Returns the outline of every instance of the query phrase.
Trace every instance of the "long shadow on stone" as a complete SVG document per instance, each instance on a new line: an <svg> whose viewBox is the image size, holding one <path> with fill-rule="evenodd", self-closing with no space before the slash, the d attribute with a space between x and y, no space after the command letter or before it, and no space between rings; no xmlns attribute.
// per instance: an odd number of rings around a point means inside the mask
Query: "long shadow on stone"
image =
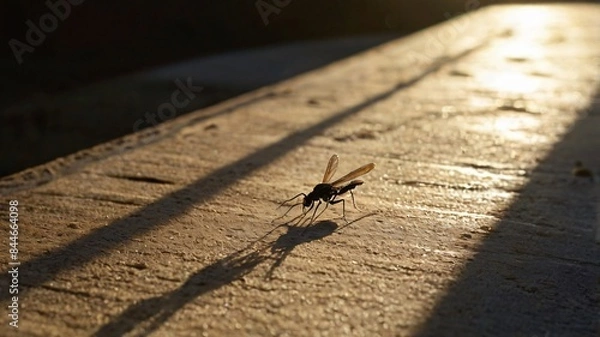
<svg viewBox="0 0 600 337"><path fill-rule="evenodd" d="M186 282L178 288L168 293L143 300L132 305L109 323L98 330L93 336L119 336L133 332L133 336L146 336L157 330L165 322L186 304L195 300L207 293L227 285L242 278L253 270L260 264L269 260L275 260L268 273L268 279L272 276L273 271L281 265L294 248L301 244L321 239L333 233L339 227L332 221L323 221L307 228L283 225L288 228L287 232L273 242L257 247L260 241L274 231L269 232L243 249L234 253L203 268L190 276Z"/></svg>
<svg viewBox="0 0 600 337"><path fill-rule="evenodd" d="M600 185L570 175L570 166L576 160L587 161L595 167L599 166L597 133L600 126L600 109L596 108L585 118L577 122L571 130L536 168L519 196L479 248L477 254L465 267L460 279L449 289L417 336L598 336L599 309L598 283L600 279L600 245L594 243L593 230L597 223L597 207Z"/></svg>

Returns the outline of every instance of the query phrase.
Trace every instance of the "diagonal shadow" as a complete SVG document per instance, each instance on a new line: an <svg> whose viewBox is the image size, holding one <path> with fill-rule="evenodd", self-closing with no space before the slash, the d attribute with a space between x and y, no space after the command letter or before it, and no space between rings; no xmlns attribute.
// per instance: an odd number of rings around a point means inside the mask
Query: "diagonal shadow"
<svg viewBox="0 0 600 337"><path fill-rule="evenodd" d="M600 125L600 110L598 105L588 116L576 122L572 129L551 151L531 174L530 180L493 230L480 246L472 260L466 264L460 277L447 291L416 336L597 336L600 331L599 299L600 263L600 245L594 243L593 229L597 226L600 194L600 185L570 175L570 167L575 160L587 161L593 167L600 166L598 132Z"/></svg>
<svg viewBox="0 0 600 337"><path fill-rule="evenodd" d="M32 179L14 179L9 177L2 177L4 169L0 168L0 196L9 196L10 194L29 189L33 186L39 186L49 182L58 175L63 176L73 173L92 162L98 161L111 156L127 152L132 148L123 145L134 141L138 143L141 138L145 146L158 142L172 135L182 129L191 125L203 122L205 120L232 113L243 107L256 103L262 100L270 98L276 94L272 92L267 92L247 97L240 97L234 102L218 109L208 107L200 114L195 115L193 118L186 117L182 118L183 122L177 121L172 123L169 128L163 126L160 130L167 130L163 132L158 132L156 128L149 128L141 130L135 134L125 136L117 142L110 142L103 145L97 145L95 149L101 146L104 147L102 151L92 150L94 151L82 150L77 156L81 157L64 168L61 163L52 162L41 167L37 167L15 174L15 176L28 175L35 170L45 170L50 166L54 174L45 175L37 173L39 178L31 182ZM1 147L0 153L5 153ZM0 159L0 166L4 165ZM29 181L23 184L23 180ZM114 145L119 143L119 147ZM96 152L100 152L99 156ZM58 164L53 167L53 164Z"/></svg>
<svg viewBox="0 0 600 337"><path fill-rule="evenodd" d="M276 229L283 226L278 226L243 249L234 253L203 268L189 277L185 283L173 291L135 303L98 330L93 336L121 336L128 334L135 336L146 336L157 330L165 322L179 310L188 303L198 299L198 297L229 284L244 277L262 263L270 259L276 259L268 273L269 279L274 270L280 266L295 247L301 244L321 239L331 234L337 229L337 225L330 221L323 221L307 228L285 225L289 230L273 242L258 248L252 248L256 243L264 239ZM271 254L264 254L270 250Z"/></svg>
<svg viewBox="0 0 600 337"><path fill-rule="evenodd" d="M397 84L390 89L372 97L361 103L340 112L314 125L291 134L276 143L265 147L215 171L183 188L171 193L131 214L108 225L97 229L86 235L62 247L21 264L20 268L23 272L24 285L30 288L38 286L54 278L57 273L75 268L84 264L99 256L106 254L112 249L165 223L170 219L179 215L191 207L205 202L237 181L285 154L347 118L377 103L387 99L398 92L417 83L446 64L455 62L482 47L481 45L433 64L411 79ZM7 292L1 292L0 301L7 301L12 296ZM8 284L8 275L5 271L0 279ZM27 292L27 288L23 288L18 292L22 295ZM151 219L145 218L143 214L154 214Z"/></svg>
<svg viewBox="0 0 600 337"><path fill-rule="evenodd" d="M230 114L242 108L272 97L277 94L272 91L245 97L239 97L232 103L218 108L208 107L203 112L192 117L186 116L181 121L175 121L167 128L163 126L160 130L167 130L163 132L158 132L156 128L149 128L141 130L134 134L125 136L118 142L119 144L128 143L132 139L137 142L142 138L144 146L158 142L191 125L197 124L209 119ZM115 142L108 142L99 156L94 153L97 151L92 151L84 156L80 154L81 158L64 168L59 165L51 169L61 176L67 175L77 171L91 162L98 161L117 154L122 154L130 150L132 147L114 146ZM28 183L24 184L22 179L11 179L1 176L2 169L0 169L0 195L7 196L14 193L31 188L32 184ZM34 181L35 187L49 182L57 176L53 175L46 175L48 176ZM53 164L49 164L38 168L42 169ZM105 145L97 145L96 148ZM23 173L18 173L15 175L20 175ZM29 170L22 172L31 172Z"/></svg>

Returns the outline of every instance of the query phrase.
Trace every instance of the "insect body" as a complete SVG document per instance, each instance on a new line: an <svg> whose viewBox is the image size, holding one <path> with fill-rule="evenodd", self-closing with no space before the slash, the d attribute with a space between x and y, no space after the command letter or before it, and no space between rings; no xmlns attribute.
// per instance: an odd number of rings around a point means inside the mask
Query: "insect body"
<svg viewBox="0 0 600 337"><path fill-rule="evenodd" d="M339 160L338 156L334 154L330 159L326 168L322 182L316 185L309 194L300 193L282 203L281 206L303 195L303 202L292 205L284 215L278 218L284 217L295 207L301 204L303 207L303 211L300 217L301 220L314 206L314 210L309 225L325 211L329 204L333 205L342 202L343 210L343 218L347 221L345 217L345 199L338 199L338 197L350 191L354 207L356 207L352 190L364 183L362 180L352 180L369 172L375 167L374 163L367 164L359 168L332 182L329 182L337 169ZM325 203L325 208L317 215L317 210L322 203Z"/></svg>

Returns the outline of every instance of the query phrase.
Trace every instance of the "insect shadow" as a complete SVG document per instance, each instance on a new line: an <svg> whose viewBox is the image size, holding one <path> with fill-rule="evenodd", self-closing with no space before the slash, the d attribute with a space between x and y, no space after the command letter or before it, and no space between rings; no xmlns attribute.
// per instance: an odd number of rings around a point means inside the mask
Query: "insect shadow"
<svg viewBox="0 0 600 337"><path fill-rule="evenodd" d="M309 228L285 224L283 226L287 227L287 232L279 237L271 246L271 258L275 260L269 269L265 277L267 279L272 279L274 271L280 266L293 250L296 247L301 244L322 239L332 234L338 229L338 225L332 221L326 220L317 223ZM283 227L281 225L277 227Z"/></svg>
<svg viewBox="0 0 600 337"><path fill-rule="evenodd" d="M358 209L355 203L353 191L356 187L362 185L364 181L355 179L370 172L376 166L373 162L360 167L332 182L330 182L337 169L339 161L339 158L335 153L330 159L325 170L322 182L316 185L309 194L300 193L280 204L279 208L283 206L290 206L282 216L275 218L272 222L283 218L293 209L297 206L303 205L301 214L292 219L289 223L295 223L301 226L306 221L306 217L314 207L314 210L307 225L310 225L331 205L342 203L342 218L347 222L345 210L345 199L337 198L342 195L349 192L351 196L354 208ZM287 204L301 196L303 196L302 201L291 205ZM318 209L324 202L325 206L321 212L317 214Z"/></svg>
<svg viewBox="0 0 600 337"><path fill-rule="evenodd" d="M243 248L198 270L190 275L181 285L164 293L137 301L94 333L94 337L127 335L134 336L148 336L158 329L177 312L187 304L204 295L243 278L262 264L266 264L274 260L267 273L265 279L271 279L274 271L280 266L296 246L324 238L335 232L338 227L333 221L324 221L316 224L304 233L300 233L301 228L287 224L279 225L269 231ZM287 227L287 232L280 235L275 240L267 238L281 227Z"/></svg>

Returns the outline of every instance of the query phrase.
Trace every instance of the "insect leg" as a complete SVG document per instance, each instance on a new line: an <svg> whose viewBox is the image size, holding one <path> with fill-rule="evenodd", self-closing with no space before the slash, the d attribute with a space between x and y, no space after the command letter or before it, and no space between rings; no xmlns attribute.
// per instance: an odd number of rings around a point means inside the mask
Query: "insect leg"
<svg viewBox="0 0 600 337"><path fill-rule="evenodd" d="M300 205L304 204L301 202L290 206L288 210L282 215L272 220L271 223L284 217L294 208L299 205ZM304 211L302 215L306 214L304 213Z"/></svg>
<svg viewBox="0 0 600 337"><path fill-rule="evenodd" d="M311 202L310 206L306 208L304 206L302 212L299 216L298 216L290 221L291 224L297 220L297 224L299 225L302 221L304 218L310 211L314 206L314 202Z"/></svg>
<svg viewBox="0 0 600 337"><path fill-rule="evenodd" d="M355 203L355 199L353 194L351 190L350 193L352 200L354 208L360 211L362 210L358 208Z"/></svg>
<svg viewBox="0 0 600 337"><path fill-rule="evenodd" d="M316 218L315 215L318 209L322 203L320 200L319 201L314 211L310 221L308 225L312 224ZM319 215L326 209L328 204L326 204L325 209L320 213L319 214Z"/></svg>
<svg viewBox="0 0 600 337"><path fill-rule="evenodd" d="M317 219L325 212L328 207L330 203L330 201L327 201L325 204L325 208L324 206L323 210L317 215L315 217L313 213L313 220L312 218L311 222Z"/></svg>
<svg viewBox="0 0 600 337"><path fill-rule="evenodd" d="M333 205L338 203L342 202L343 210L343 215L342 217L345 222L348 223L348 220L346 219L345 210L345 199L342 199L334 200L337 195L329 202L329 203Z"/></svg>
<svg viewBox="0 0 600 337"><path fill-rule="evenodd" d="M279 205L278 208L279 208L284 205L288 202L293 200L299 197L300 196L302 196L306 197L306 194L304 193L300 193L291 198L287 200L286 200ZM299 204L296 204L293 206L297 205Z"/></svg>
<svg viewBox="0 0 600 337"><path fill-rule="evenodd" d="M301 233L303 234L309 227L327 208L328 207L328 203L325 204L325 208L316 216L315 215L319 207L322 203L320 200L315 209L309 223L308 224Z"/></svg>

